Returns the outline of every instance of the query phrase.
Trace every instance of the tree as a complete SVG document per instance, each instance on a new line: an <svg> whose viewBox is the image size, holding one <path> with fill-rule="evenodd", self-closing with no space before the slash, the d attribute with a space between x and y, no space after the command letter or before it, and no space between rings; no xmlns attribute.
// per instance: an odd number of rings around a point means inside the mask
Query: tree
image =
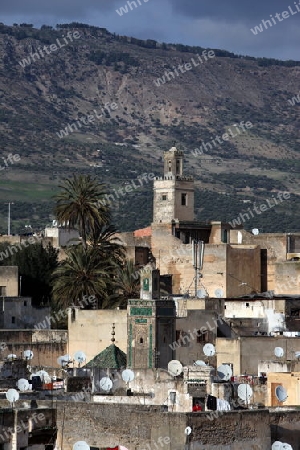
<svg viewBox="0 0 300 450"><path fill-rule="evenodd" d="M89 176L79 175L74 175L72 179L67 179L64 184L59 186L63 190L55 197L56 203L55 212L57 219L61 224L66 223L68 228L78 228L82 238L84 249L87 249L87 239L89 234L96 234L97 230L110 222L110 211L107 202L104 197L105 193L103 184L99 184L97 180Z"/></svg>
<svg viewBox="0 0 300 450"><path fill-rule="evenodd" d="M98 308L105 308L109 306L109 297L108 293L112 283L114 266L106 259L100 258L98 250L93 247L87 247L86 249L81 245L69 247L66 251L67 258L59 263L53 274L52 280L53 290L53 299L56 305L61 308L66 308L73 304L79 306L83 299L94 296L97 300L97 304Z"/></svg>
<svg viewBox="0 0 300 450"><path fill-rule="evenodd" d="M127 304L128 299L133 298L139 298L140 286L140 277L139 272L136 268L133 260L126 260L123 267L119 267L116 273L115 287L116 289L116 295L118 306L124 307L128 305Z"/></svg>
<svg viewBox="0 0 300 450"><path fill-rule="evenodd" d="M58 250L54 249L50 243L45 247L43 247L42 243L35 243L23 248L19 248L15 246L6 245L6 249L10 247L19 250L15 253L6 251L10 256L1 261L1 265L18 266L19 270L20 282L21 287L19 295L32 297L32 304L36 306L43 304L47 304L51 302L51 293L52 289L51 284L51 277L53 270L57 267L58 261L57 263Z"/></svg>

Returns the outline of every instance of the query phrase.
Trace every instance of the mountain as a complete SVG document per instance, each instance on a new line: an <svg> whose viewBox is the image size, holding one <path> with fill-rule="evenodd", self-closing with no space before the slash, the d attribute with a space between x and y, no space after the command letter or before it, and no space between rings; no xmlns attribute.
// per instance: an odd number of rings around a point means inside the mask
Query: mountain
<svg viewBox="0 0 300 450"><path fill-rule="evenodd" d="M150 181L137 183L137 178L144 173L161 176L163 168L163 151L169 149L175 141L177 147L185 151L185 173L194 175L196 182L196 211L198 220L222 220L231 221L249 208L253 214L244 223L245 228L257 227L265 231L299 231L300 208L299 149L300 63L237 55L221 50L145 41L113 34L103 28L74 23L36 29L30 24L7 26L0 24L0 131L3 157L1 182L0 229L5 233L8 201L12 202L12 232L19 232L25 223L41 229L52 220L52 197L61 182L73 173L91 173L108 185L116 226L123 232L148 225L152 218L152 185ZM282 191L290 192L289 198L257 214L254 208L277 196ZM135 181L137 187L124 195L117 192ZM20 160L11 162L6 159L9 154L20 155Z"/></svg>

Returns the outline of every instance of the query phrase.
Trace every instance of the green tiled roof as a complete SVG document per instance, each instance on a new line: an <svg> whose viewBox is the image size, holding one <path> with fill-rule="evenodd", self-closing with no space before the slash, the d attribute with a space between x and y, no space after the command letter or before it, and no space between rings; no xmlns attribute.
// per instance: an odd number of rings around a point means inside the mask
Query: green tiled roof
<svg viewBox="0 0 300 450"><path fill-rule="evenodd" d="M112 344L101 352L93 359L84 366L87 368L92 368L96 367L101 368L118 369L126 367L127 358L125 353L118 347Z"/></svg>

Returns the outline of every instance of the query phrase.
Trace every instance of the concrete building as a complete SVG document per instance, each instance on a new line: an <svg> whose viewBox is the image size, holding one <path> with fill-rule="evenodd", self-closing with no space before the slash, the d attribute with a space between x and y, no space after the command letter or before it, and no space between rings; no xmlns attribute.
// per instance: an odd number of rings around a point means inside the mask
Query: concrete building
<svg viewBox="0 0 300 450"><path fill-rule="evenodd" d="M0 266L0 297L17 297L19 294L19 286L18 267L16 266Z"/></svg>
<svg viewBox="0 0 300 450"><path fill-rule="evenodd" d="M54 224L51 226L47 226L44 233L46 239L51 239L53 247L57 248L66 247L78 243L80 240L79 233L77 230L64 228L56 225L58 224Z"/></svg>

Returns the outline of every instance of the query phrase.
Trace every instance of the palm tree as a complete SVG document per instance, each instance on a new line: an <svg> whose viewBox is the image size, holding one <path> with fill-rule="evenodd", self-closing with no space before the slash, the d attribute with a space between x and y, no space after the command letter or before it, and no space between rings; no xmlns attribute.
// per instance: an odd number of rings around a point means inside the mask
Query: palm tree
<svg viewBox="0 0 300 450"><path fill-rule="evenodd" d="M74 175L72 179L65 180L64 184L59 186L63 190L55 196L56 203L55 212L57 219L60 223L66 223L69 229L78 227L80 233L82 238L84 249L87 249L87 240L89 234L95 234L97 230L110 221L110 211L107 202L104 197L105 193L103 184L99 184L97 180L89 176L79 175Z"/></svg>
<svg viewBox="0 0 300 450"><path fill-rule="evenodd" d="M123 265L125 256L125 248L122 242L116 235L116 229L113 225L109 224L108 225L104 225L96 230L93 234L89 243L94 249L98 252L99 258L110 260L112 264L116 265L117 268Z"/></svg>
<svg viewBox="0 0 300 450"><path fill-rule="evenodd" d="M99 258L99 254L96 248L90 247L84 249L82 245L69 247L66 251L66 259L60 262L58 266L53 273L52 281L53 291L53 298L55 305L61 308L66 308L72 304L79 305L83 298L95 296L99 307L109 307L109 297L108 293L113 280L113 274L114 266L106 259Z"/></svg>
<svg viewBox="0 0 300 450"><path fill-rule="evenodd" d="M139 271L136 267L133 260L126 260L125 264L117 269L115 283L116 293L115 297L117 301L118 306L125 307L129 298L139 298L140 288L140 276Z"/></svg>

